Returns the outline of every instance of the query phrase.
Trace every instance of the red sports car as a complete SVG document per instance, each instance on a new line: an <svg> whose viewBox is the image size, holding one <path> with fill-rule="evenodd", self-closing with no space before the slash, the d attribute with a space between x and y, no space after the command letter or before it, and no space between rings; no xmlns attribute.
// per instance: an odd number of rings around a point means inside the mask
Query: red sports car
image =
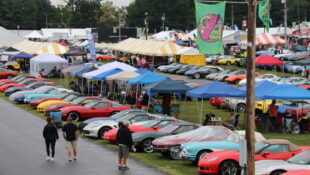
<svg viewBox="0 0 310 175"><path fill-rule="evenodd" d="M24 87L29 84L35 82L46 82L48 84L52 85L55 83L50 81L49 81L45 79L39 78L38 79L34 78L29 78L31 79L26 79L22 81L17 83L18 82L13 82L0 86L0 92L4 92L7 89L11 87Z"/></svg>
<svg viewBox="0 0 310 175"><path fill-rule="evenodd" d="M217 174L221 175L230 174L240 174L239 157L239 152L231 150L221 151L213 152L207 155L200 160L198 164L198 172L208 174ZM310 147L300 147L286 140L280 139L269 139L271 140L266 140L256 143L255 148L256 146L255 160L275 159L280 160L285 160L303 151L310 149Z"/></svg>
<svg viewBox="0 0 310 175"><path fill-rule="evenodd" d="M60 109L62 119L66 120L69 116L72 120L77 121L81 119L87 119L97 117L107 117L121 111L131 109L129 106L125 106L120 104L108 101L95 101L88 103L83 106L72 106L64 107Z"/></svg>
<svg viewBox="0 0 310 175"><path fill-rule="evenodd" d="M298 86L307 90L310 90L310 85L300 85L302 86Z"/></svg>
<svg viewBox="0 0 310 175"><path fill-rule="evenodd" d="M310 170L309 170L303 169L305 170L297 170L289 171L285 173L281 174L284 175L309 175L310 174Z"/></svg>
<svg viewBox="0 0 310 175"><path fill-rule="evenodd" d="M223 97L222 99L222 97L219 97L215 98L210 98L209 101L211 105L216 107L219 108L221 107Z"/></svg>
<svg viewBox="0 0 310 175"><path fill-rule="evenodd" d="M30 102L30 106L34 108L35 109L37 109L37 107L40 103L50 100L61 100L70 95L71 94L65 93L63 93L56 97L40 97L35 99Z"/></svg>
<svg viewBox="0 0 310 175"><path fill-rule="evenodd" d="M60 103L54 104L46 108L45 109L44 114L47 116L49 116L51 111L56 111L64 107L73 106L81 106L85 104L93 101L98 100L98 101L101 100L100 98L91 96L87 96L85 97L80 97L75 99L70 103Z"/></svg>
<svg viewBox="0 0 310 175"><path fill-rule="evenodd" d="M0 79L5 79L3 78L8 79L10 79L17 76L18 72L17 71L13 71L2 68L0 68Z"/></svg>
<svg viewBox="0 0 310 175"><path fill-rule="evenodd" d="M130 125L129 128L132 131L130 132L134 132L152 131L156 131L168 125L173 124L179 123L180 121L174 118L163 118L159 119L153 120L147 122L142 125ZM115 128L109 131L104 133L103 139L113 142L116 142L117 128Z"/></svg>

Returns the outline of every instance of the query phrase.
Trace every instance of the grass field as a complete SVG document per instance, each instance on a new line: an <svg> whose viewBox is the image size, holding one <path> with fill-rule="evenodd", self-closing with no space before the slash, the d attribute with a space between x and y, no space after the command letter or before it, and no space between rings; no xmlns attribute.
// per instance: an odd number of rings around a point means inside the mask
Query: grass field
<svg viewBox="0 0 310 175"><path fill-rule="evenodd" d="M131 156L140 160L141 161L158 168L170 174L175 175L192 175L196 174L197 167L193 165L188 161L180 161L170 160L164 157L158 153L151 154L143 153L131 153ZM202 114L205 114L211 112L216 114L216 116L221 116L223 120L229 116L229 112L226 110L220 110L210 105L209 101L205 101L201 107L201 101L186 101L186 102L178 100L174 101L173 99L172 103L176 103L181 105L180 114L177 118L191 122L196 123L200 123L200 112L197 110L202 108ZM310 145L310 133L302 135L274 133L262 133L266 139L286 139L298 145ZM42 118L45 118L43 114L36 111L29 107L29 105L23 104L17 106L29 112ZM68 83L72 80L69 76L66 80L62 79L50 79L56 83L54 84L60 85L64 87L68 87ZM103 140L90 139L84 138L100 144L117 149L116 145ZM241 112L239 122L239 128L243 128L244 122L244 114ZM6 100L9 99L2 94L0 94L0 97ZM232 68L236 68L236 66L229 66ZM263 73L274 73L269 71ZM202 116L202 120L205 118ZM226 65L222 67L227 67Z"/></svg>

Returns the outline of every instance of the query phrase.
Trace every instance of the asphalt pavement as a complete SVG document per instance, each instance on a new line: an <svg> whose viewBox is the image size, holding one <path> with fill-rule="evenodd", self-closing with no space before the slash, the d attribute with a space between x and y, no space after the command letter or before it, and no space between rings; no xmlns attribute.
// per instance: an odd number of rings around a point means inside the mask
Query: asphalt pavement
<svg viewBox="0 0 310 175"><path fill-rule="evenodd" d="M0 98L0 175L166 175L166 174L157 169L144 164L137 160L130 158L128 161L129 170L123 171L118 170L117 157L117 151L113 149L105 147L83 139L79 139L78 144L78 152L77 161L73 162L67 162L67 154L64 141L59 130L60 139L56 144L56 153L54 162L50 162L46 161L45 143L42 134L43 128L46 123L43 119L23 110L12 104Z"/></svg>
<svg viewBox="0 0 310 175"><path fill-rule="evenodd" d="M171 74L167 73L157 72L158 73L165 76L170 78L173 79L181 79L187 82L201 84L203 85L208 83L211 82L213 82L205 79L206 78L198 79L193 79L188 77L184 75Z"/></svg>

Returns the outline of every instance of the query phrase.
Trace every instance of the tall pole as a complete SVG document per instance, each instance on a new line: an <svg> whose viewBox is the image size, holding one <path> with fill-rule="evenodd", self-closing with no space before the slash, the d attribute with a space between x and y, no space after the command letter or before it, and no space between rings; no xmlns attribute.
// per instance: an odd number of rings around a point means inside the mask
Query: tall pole
<svg viewBox="0 0 310 175"><path fill-rule="evenodd" d="M248 52L247 59L247 82L246 89L247 87L246 96L246 104L247 102L246 111L246 126L247 158L247 162L246 175L254 175L255 173L254 155L255 153L255 109L255 95L254 97L255 91L255 64L256 34L256 22L257 4L257 0L248 0L248 34L247 38L248 42L247 47L247 54Z"/></svg>
<svg viewBox="0 0 310 175"><path fill-rule="evenodd" d="M234 28L234 7L232 3L231 8L231 18L232 28Z"/></svg>
<svg viewBox="0 0 310 175"><path fill-rule="evenodd" d="M148 12L145 12L145 17L144 21L146 29L145 28L146 32L146 40L148 40L148 20L147 22L148 18Z"/></svg>
<svg viewBox="0 0 310 175"><path fill-rule="evenodd" d="M119 17L118 15L119 19L119 41L121 41L121 11L119 8Z"/></svg>
<svg viewBox="0 0 310 175"><path fill-rule="evenodd" d="M45 27L48 28L48 25L47 14L45 14Z"/></svg>
<svg viewBox="0 0 310 175"><path fill-rule="evenodd" d="M284 3L284 28L285 26L284 31L284 39L287 40L287 0L282 0L282 3Z"/></svg>

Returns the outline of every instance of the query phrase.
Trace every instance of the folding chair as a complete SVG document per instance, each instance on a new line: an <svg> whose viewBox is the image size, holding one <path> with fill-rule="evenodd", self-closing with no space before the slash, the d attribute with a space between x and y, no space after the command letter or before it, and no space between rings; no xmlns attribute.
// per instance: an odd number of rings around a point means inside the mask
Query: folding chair
<svg viewBox="0 0 310 175"><path fill-rule="evenodd" d="M162 114L163 112L163 107L161 105L155 104L157 105L153 105L153 109L155 114Z"/></svg>
<svg viewBox="0 0 310 175"><path fill-rule="evenodd" d="M283 123L283 127L284 127L282 132L284 133L282 134L298 134L300 131L299 125L295 122L293 117L285 117Z"/></svg>

